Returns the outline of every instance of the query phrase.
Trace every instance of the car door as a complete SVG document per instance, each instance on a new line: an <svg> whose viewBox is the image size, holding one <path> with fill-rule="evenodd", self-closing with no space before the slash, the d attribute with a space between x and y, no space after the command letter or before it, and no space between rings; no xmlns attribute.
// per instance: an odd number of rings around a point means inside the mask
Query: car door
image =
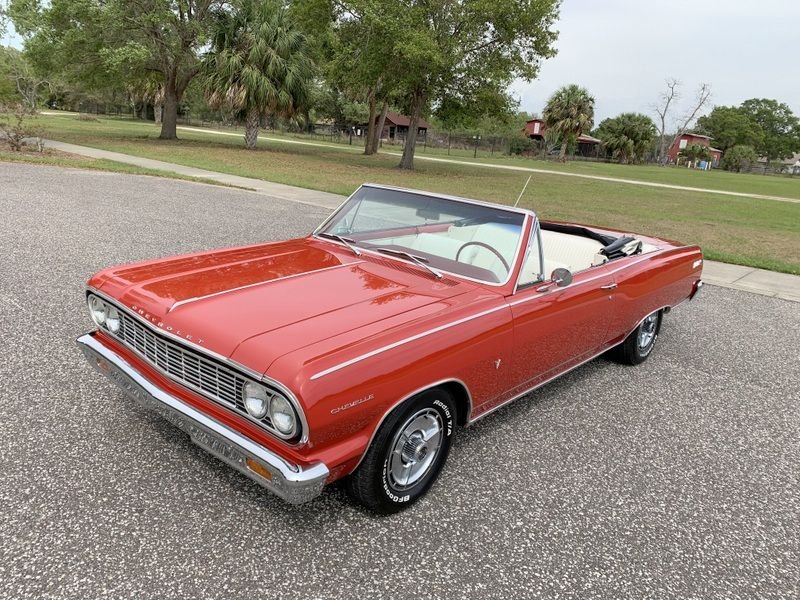
<svg viewBox="0 0 800 600"><path fill-rule="evenodd" d="M512 310L513 326L513 350L510 382L513 393L533 387L599 352L606 343L615 308L615 284L613 271L607 263L586 269L573 275L573 282L561 288L552 283L533 280L517 287L516 293L508 299ZM535 246L529 253L528 260L534 260L538 250ZM535 268L529 267L522 272L535 272Z"/></svg>

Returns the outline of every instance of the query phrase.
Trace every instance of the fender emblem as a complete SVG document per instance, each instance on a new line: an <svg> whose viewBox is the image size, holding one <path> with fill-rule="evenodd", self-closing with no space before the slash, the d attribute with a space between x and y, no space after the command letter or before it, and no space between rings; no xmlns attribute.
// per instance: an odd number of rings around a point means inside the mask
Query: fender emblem
<svg viewBox="0 0 800 600"><path fill-rule="evenodd" d="M374 394L369 394L369 395L345 404L339 407L335 408L330 411L331 414L336 414L345 410L349 409L373 399L374 399Z"/></svg>

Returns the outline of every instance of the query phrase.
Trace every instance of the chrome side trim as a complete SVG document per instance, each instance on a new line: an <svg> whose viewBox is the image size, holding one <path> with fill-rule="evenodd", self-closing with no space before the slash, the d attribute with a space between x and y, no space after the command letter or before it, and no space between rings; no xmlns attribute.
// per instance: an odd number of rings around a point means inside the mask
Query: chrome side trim
<svg viewBox="0 0 800 600"><path fill-rule="evenodd" d="M542 298L541 294L536 294L481 312L409 337L361 355L315 374L310 379L315 380L376 355L433 334L506 308L512 307ZM637 260L613 270L578 282L571 285L581 285L605 278L627 268L651 258L651 253Z"/></svg>
<svg viewBox="0 0 800 600"><path fill-rule="evenodd" d="M610 349L610 346L565 370L545 380L501 403L482 414L470 420L466 425L469 426L486 416L505 406L554 380L587 363L596 358Z"/></svg>
<svg viewBox="0 0 800 600"><path fill-rule="evenodd" d="M569 288L582 285L606 278L630 267L645 261L651 259L653 253L648 253L641 258L612 270L604 271L603 273L573 283L568 286ZM508 303L510 306L514 306L537 299L542 297L539 295L534 295ZM604 263L604 265L597 265L599 266L603 266L609 263ZM589 267L590 269L595 267Z"/></svg>
<svg viewBox="0 0 800 600"><path fill-rule="evenodd" d="M307 420L301 405L295 395L283 384L276 380L237 362L165 330L157 327L128 307L124 306L120 301L109 296L90 286L87 286L87 293L95 294L133 317L158 335L162 335L194 350L201 354L208 356L242 373L255 381L261 381L278 389L289 401L293 405L302 426L301 437L295 444L301 445L308 441L309 431ZM272 435L271 431L264 429L266 431ZM282 439L277 435L275 439Z"/></svg>
<svg viewBox="0 0 800 600"><path fill-rule="evenodd" d="M654 312L667 310L671 308L668 304L650 312L639 320L634 328L624 335L621 342L607 346L597 353L567 369L558 373L526 390L499 404L488 411L471 420L467 424L468 426L487 415L501 408L543 386L579 367L593 360L623 342L636 330L647 317Z"/></svg>
<svg viewBox="0 0 800 600"><path fill-rule="evenodd" d="M393 411L405 402L418 394L446 383L456 383L461 385L467 393L468 409L467 422L469 422L469 415L471 415L473 408L472 397L468 386L461 380L456 378L443 379L419 388L412 392L404 396L399 400L391 405L384 413L373 431L361 457L353 470L354 472L363 461L373 442L375 437L386 419Z"/></svg>
<svg viewBox="0 0 800 600"><path fill-rule="evenodd" d="M125 359L96 340L94 334L86 334L77 339L77 343L92 366L113 381L131 398L146 408L152 410L189 435L194 443L257 483L290 503L297 504L309 501L321 493L330 471L325 464L318 462L306 468L292 463L234 430L226 426L153 384ZM254 459L269 471L272 477L268 479L251 470L247 465L247 458Z"/></svg>
<svg viewBox="0 0 800 600"><path fill-rule="evenodd" d="M374 356L384 352L450 328L473 320L508 308L507 304L501 305L481 312L435 328L420 333L376 349L317 373L310 377L311 380L315 380Z"/></svg>
<svg viewBox="0 0 800 600"><path fill-rule="evenodd" d="M180 306L198 301L231 293L259 286L270 284L275 282L318 273L326 271L350 266L362 263L364 261L356 261L349 263L344 263L307 272L297 273L265 281L258 282L202 296L187 299L179 301L172 305L167 311L168 314Z"/></svg>

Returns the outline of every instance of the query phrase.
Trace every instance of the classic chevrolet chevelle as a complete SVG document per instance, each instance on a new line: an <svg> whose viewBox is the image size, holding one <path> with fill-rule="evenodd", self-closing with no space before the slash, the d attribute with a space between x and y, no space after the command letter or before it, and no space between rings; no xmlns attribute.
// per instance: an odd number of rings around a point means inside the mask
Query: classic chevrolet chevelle
<svg viewBox="0 0 800 600"><path fill-rule="evenodd" d="M467 425L575 367L609 350L625 363L644 362L655 345L665 312L700 291L703 254L698 247L579 225L545 222L528 210L384 186L363 185L309 237L155 260L103 270L88 281L87 304L97 330L77 340L90 362L131 396L189 434L195 443L289 502L300 503L318 496L324 485L345 477L352 497L377 512L390 513L410 505L429 490L446 460L457 427Z"/></svg>

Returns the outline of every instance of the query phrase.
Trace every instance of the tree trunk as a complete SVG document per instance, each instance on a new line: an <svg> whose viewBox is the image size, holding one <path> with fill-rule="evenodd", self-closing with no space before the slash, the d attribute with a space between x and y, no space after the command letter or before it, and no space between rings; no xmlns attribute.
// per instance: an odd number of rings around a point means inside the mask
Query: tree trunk
<svg viewBox="0 0 800 600"><path fill-rule="evenodd" d="M374 136L376 116L376 106L375 91L373 87L368 96L368 100L369 114L367 130L365 138L365 146L364 155L370 155L374 154L373 145L372 141Z"/></svg>
<svg viewBox="0 0 800 600"><path fill-rule="evenodd" d="M173 71L165 78L164 99L164 104L161 127L160 139L177 139L177 135L176 131L177 125L177 113L179 98L176 83L176 76Z"/></svg>
<svg viewBox="0 0 800 600"><path fill-rule="evenodd" d="M388 110L388 102L384 101L380 116L377 123L371 142L372 145L370 154L374 154L377 153L382 135Z"/></svg>
<svg viewBox="0 0 800 600"><path fill-rule="evenodd" d="M154 105L154 120L156 124L162 124L162 114L163 106L160 102L155 104Z"/></svg>
<svg viewBox="0 0 800 600"><path fill-rule="evenodd" d="M412 101L412 108L408 132L403 151L402 157L399 166L400 169L409 170L414 170L414 157L417 137L419 116L422 106L422 99L420 94L414 94Z"/></svg>
<svg viewBox="0 0 800 600"><path fill-rule="evenodd" d="M567 161L566 160L566 153L568 145L568 143L566 140L562 143L559 156L559 160L563 162Z"/></svg>
<svg viewBox="0 0 800 600"><path fill-rule="evenodd" d="M252 150L256 149L258 137L260 121L260 113L258 108L251 108L246 115L245 130L245 145L247 149Z"/></svg>

